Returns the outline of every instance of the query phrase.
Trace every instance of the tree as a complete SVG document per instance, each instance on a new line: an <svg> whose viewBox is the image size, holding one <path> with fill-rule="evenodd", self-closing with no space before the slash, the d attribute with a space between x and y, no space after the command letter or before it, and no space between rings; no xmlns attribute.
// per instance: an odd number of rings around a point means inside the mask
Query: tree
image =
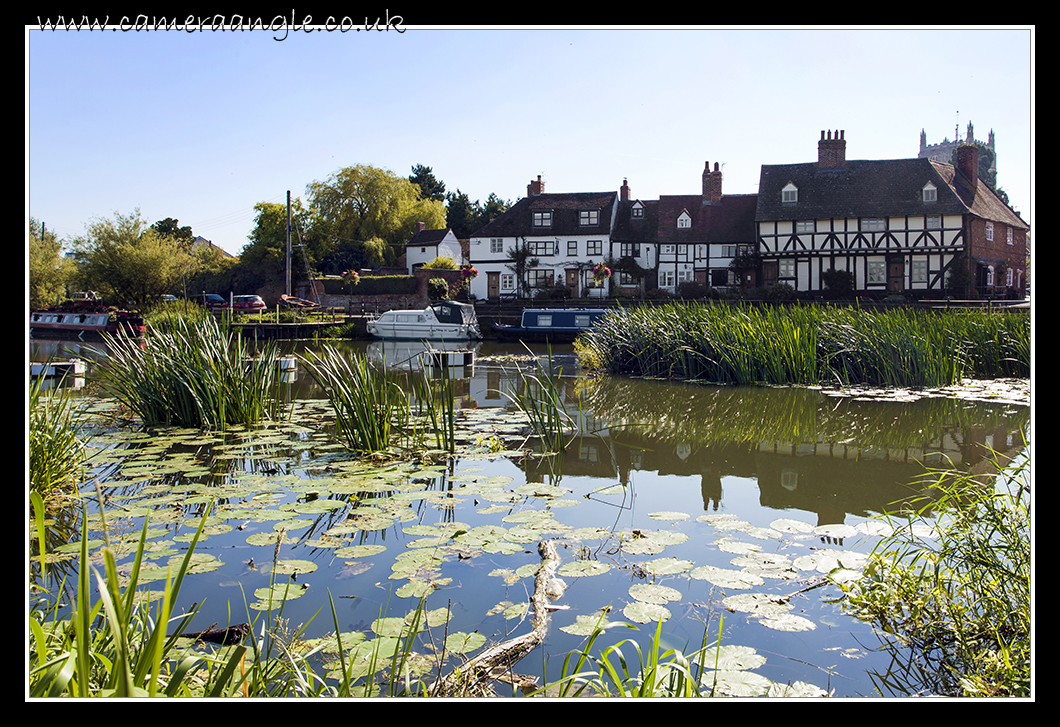
<svg viewBox="0 0 1060 727"><path fill-rule="evenodd" d="M495 193L491 193L484 204L478 201L471 202L467 194L458 189L446 195L446 206L447 210L446 221L447 225L457 238L468 238L487 224L510 208L511 204L499 198Z"/></svg>
<svg viewBox="0 0 1060 727"><path fill-rule="evenodd" d="M115 214L114 219L97 219L89 225L85 236L74 241L74 246L79 265L79 275L85 288L99 290L116 303L138 306L148 305L158 300L159 296L178 287L180 281L194 270L195 259L191 252L175 238L163 235L146 223L138 209L128 215Z"/></svg>
<svg viewBox="0 0 1060 727"><path fill-rule="evenodd" d="M435 178L431 167L416 164L412 168L412 175L407 179L411 182L419 187L421 197L427 200L444 201L446 198L445 184Z"/></svg>
<svg viewBox="0 0 1060 727"><path fill-rule="evenodd" d="M29 303L32 309L43 308L55 303L64 294L67 281L73 271L73 266L63 255L61 241L51 232L46 230L42 224L31 217L30 221L29 262Z"/></svg>
<svg viewBox="0 0 1060 727"><path fill-rule="evenodd" d="M445 222L444 205L439 200L423 199L418 185L387 170L364 165L359 165L339 170L322 182L314 182L307 186L310 211L328 239L334 253L346 247L350 252L363 255L366 261L377 257L380 250L377 241L382 241L385 262L389 264L395 261L414 232L417 222L422 222L430 229L440 228Z"/></svg>
<svg viewBox="0 0 1060 727"><path fill-rule="evenodd" d="M190 226L179 226L178 220L171 218L165 218L154 223L151 227L161 235L168 236L186 243L190 243L194 239L194 235Z"/></svg>
<svg viewBox="0 0 1060 727"><path fill-rule="evenodd" d="M528 243L524 238L520 244L507 251L507 256L511 263L505 266L514 273L517 283L517 294L520 298L529 293L529 287L526 277L528 271L539 266L539 258L532 256Z"/></svg>

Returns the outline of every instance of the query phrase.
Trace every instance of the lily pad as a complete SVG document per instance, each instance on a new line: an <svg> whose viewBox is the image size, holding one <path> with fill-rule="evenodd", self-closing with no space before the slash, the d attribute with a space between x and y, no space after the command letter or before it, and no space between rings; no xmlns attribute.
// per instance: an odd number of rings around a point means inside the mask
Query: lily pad
<svg viewBox="0 0 1060 727"><path fill-rule="evenodd" d="M774 630L781 631L794 632L807 631L816 629L816 624L812 621L803 617L792 614L781 614L783 615L774 616L761 619L760 623L765 626Z"/></svg>
<svg viewBox="0 0 1060 727"><path fill-rule="evenodd" d="M662 605L642 602L640 601L635 601L624 607L623 614L629 619L637 623L648 623L652 621L665 621L669 619L671 615L670 611Z"/></svg>
<svg viewBox="0 0 1060 727"><path fill-rule="evenodd" d="M680 592L671 587L654 584L635 584L629 588L629 595L636 600L648 603L661 604L665 604L671 601L680 601L682 596Z"/></svg>
<svg viewBox="0 0 1060 727"><path fill-rule="evenodd" d="M719 672L748 670L757 668L766 662L766 657L758 654L754 648L740 645L721 645L723 646L710 648L697 655L694 661L702 666Z"/></svg>
<svg viewBox="0 0 1060 727"><path fill-rule="evenodd" d="M573 561L560 566L557 572L561 575L572 577L593 576L608 572L611 568L610 564L599 562L601 561Z"/></svg>
<svg viewBox="0 0 1060 727"><path fill-rule="evenodd" d="M703 674L700 684L706 688L713 688L716 692L730 696L743 697L761 696L767 694L772 685L770 680L752 671L711 671Z"/></svg>

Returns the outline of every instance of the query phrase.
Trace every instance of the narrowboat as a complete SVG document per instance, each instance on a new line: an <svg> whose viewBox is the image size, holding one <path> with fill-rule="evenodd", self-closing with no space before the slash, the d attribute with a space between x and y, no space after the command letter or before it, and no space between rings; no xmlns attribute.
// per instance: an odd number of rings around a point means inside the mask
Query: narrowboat
<svg viewBox="0 0 1060 727"><path fill-rule="evenodd" d="M521 324L517 326L494 323L492 327L497 337L503 340L522 340L526 341L545 340L560 342L571 342L581 333L591 327L607 313L609 309L572 308L568 309L525 309L522 313Z"/></svg>
<svg viewBox="0 0 1060 727"><path fill-rule="evenodd" d="M30 315L30 336L37 338L55 338L85 340L101 340L104 333L141 338L145 333L146 327L142 316L137 312L103 308L99 306L90 306L78 305L70 308L64 307L54 310L33 311Z"/></svg>
<svg viewBox="0 0 1060 727"><path fill-rule="evenodd" d="M377 338L386 339L437 341L477 339L481 337L474 305L452 301L441 301L421 310L390 310L367 323L367 331Z"/></svg>

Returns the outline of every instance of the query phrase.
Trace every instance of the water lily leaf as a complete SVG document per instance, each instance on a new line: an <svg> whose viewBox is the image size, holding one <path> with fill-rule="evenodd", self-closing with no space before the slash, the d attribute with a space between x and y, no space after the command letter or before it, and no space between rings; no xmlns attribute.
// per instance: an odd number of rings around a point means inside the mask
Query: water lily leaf
<svg viewBox="0 0 1060 727"><path fill-rule="evenodd" d="M445 650L451 653L460 654L468 653L481 647L485 642L485 636L476 632L467 633L465 632L457 632L449 635L445 640Z"/></svg>
<svg viewBox="0 0 1060 727"><path fill-rule="evenodd" d="M702 666L720 672L750 670L762 665L767 661L766 657L758 654L754 648L740 645L721 645L723 646L709 648L696 656L694 661Z"/></svg>
<svg viewBox="0 0 1060 727"><path fill-rule="evenodd" d="M786 518L781 518L770 523L770 527L781 532L799 534L808 534L814 532L814 526L804 522Z"/></svg>
<svg viewBox="0 0 1060 727"><path fill-rule="evenodd" d="M651 513L647 516L653 519L661 520L674 521L674 522L684 520L690 517L687 513L670 511L663 511L661 512Z"/></svg>
<svg viewBox="0 0 1060 727"><path fill-rule="evenodd" d="M610 564L599 562L601 561L574 561L561 565L557 572L561 575L573 577L589 576L593 576L608 572L611 568Z"/></svg>
<svg viewBox="0 0 1060 727"><path fill-rule="evenodd" d="M774 683L769 689L766 696L772 698L811 698L824 697L828 696L826 691L814 685L799 681L785 685Z"/></svg>
<svg viewBox="0 0 1060 727"><path fill-rule="evenodd" d="M566 633L577 636L588 636L598 629L602 632L609 628L621 626L629 627L628 623L621 621L610 621L602 617L601 611L590 615L577 615L575 623L566 626L560 627L560 630Z"/></svg>
<svg viewBox="0 0 1060 727"><path fill-rule="evenodd" d="M769 628L779 631L795 632L812 630L816 629L816 624L808 619L792 614L781 614L783 615L774 616L761 619L760 623Z"/></svg>
<svg viewBox="0 0 1060 727"><path fill-rule="evenodd" d="M706 688L712 688L719 693L739 697L761 696L767 693L772 685L770 680L752 671L714 671L704 673L700 684Z"/></svg>
<svg viewBox="0 0 1060 727"><path fill-rule="evenodd" d="M679 559L670 557L672 558L662 558L650 561L644 565L644 569L656 575L671 575L686 572L692 569L693 565L692 561Z"/></svg>
<svg viewBox="0 0 1060 727"><path fill-rule="evenodd" d="M693 569L689 574L691 578L698 580L705 580L721 588L736 589L747 589L764 584L764 580L759 576L743 570L726 569L713 566L703 566Z"/></svg>
<svg viewBox="0 0 1060 727"><path fill-rule="evenodd" d="M274 564L268 563L262 567L262 573L274 572L283 575L296 575L314 572L318 567L316 563L306 560L293 559L289 560L280 560Z"/></svg>
<svg viewBox="0 0 1060 727"><path fill-rule="evenodd" d="M792 608L790 603L769 594L753 593L751 594L739 594L727 597L722 602L726 608L735 611L744 612L760 618L765 618L782 615Z"/></svg>
<svg viewBox="0 0 1060 727"><path fill-rule="evenodd" d="M667 621L671 616L671 612L664 606L657 604L647 603L639 601L634 601L624 607L623 614L629 619L637 623L648 623L652 621Z"/></svg>
<svg viewBox="0 0 1060 727"><path fill-rule="evenodd" d="M635 584L629 588L629 595L636 600L648 603L661 604L665 604L671 601L678 601L682 599L682 594L674 588L655 584Z"/></svg>

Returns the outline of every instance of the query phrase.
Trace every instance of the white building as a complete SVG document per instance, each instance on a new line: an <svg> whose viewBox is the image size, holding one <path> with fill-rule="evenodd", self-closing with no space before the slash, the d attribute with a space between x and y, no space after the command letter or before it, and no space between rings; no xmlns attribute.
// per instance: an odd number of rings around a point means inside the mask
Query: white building
<svg viewBox="0 0 1060 727"><path fill-rule="evenodd" d="M416 228L416 232L406 245L406 257L408 269L410 275L416 269L438 258L450 258L459 266L464 259L460 243L450 229L426 230L424 223L418 222Z"/></svg>

